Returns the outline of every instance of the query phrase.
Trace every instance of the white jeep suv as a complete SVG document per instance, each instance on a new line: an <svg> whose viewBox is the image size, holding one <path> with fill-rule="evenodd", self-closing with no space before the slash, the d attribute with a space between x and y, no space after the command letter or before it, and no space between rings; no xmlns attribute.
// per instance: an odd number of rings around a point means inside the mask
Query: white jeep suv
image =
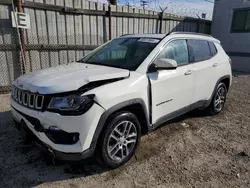
<svg viewBox="0 0 250 188"><path fill-rule="evenodd" d="M58 66L23 75L14 82L11 100L12 113L18 129L22 132L24 137L34 135L44 148L57 158L63 160L80 160L95 155L108 167L115 168L127 162L133 155L139 143L141 135L150 132L163 123L194 109L205 109L211 114L216 114L222 111L226 100L226 95L232 80L231 69L231 60L220 45L220 41L208 35L192 33L177 32L168 34L147 34L125 35L108 42L94 50L77 62Z"/></svg>

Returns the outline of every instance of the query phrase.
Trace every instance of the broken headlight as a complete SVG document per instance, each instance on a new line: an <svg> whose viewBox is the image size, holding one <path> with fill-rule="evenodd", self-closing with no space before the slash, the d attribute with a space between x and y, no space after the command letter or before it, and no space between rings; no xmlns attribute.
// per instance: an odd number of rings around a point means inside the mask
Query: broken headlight
<svg viewBox="0 0 250 188"><path fill-rule="evenodd" d="M59 96L52 97L47 109L50 111L56 112L62 115L80 115L84 113L89 110L92 105L93 105L94 101L93 99L95 95L93 94L89 95L82 96L78 95Z"/></svg>

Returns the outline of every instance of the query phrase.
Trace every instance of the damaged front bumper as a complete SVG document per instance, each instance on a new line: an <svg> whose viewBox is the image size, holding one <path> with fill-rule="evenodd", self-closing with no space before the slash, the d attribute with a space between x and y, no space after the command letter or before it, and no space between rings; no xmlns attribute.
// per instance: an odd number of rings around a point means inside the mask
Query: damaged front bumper
<svg viewBox="0 0 250 188"><path fill-rule="evenodd" d="M36 139L37 145L45 151L53 155L57 158L61 160L72 161L78 160L85 159L93 155L95 148L96 147L92 147L93 136L100 117L104 110L99 105L93 105L88 112L80 116L60 116L59 114L48 112L41 112L25 108L12 100L11 102L12 110L13 117L15 121L18 128L21 129L24 125L26 128L26 130L30 131Z"/></svg>
<svg viewBox="0 0 250 188"><path fill-rule="evenodd" d="M77 161L89 158L90 157L93 155L95 149L96 148L92 147L85 151L80 153L67 153L55 150L45 143L44 143L35 136L32 131L29 130L27 126L23 123L24 122L20 123L15 120L14 120L16 128L20 131L27 131L29 136L29 139L32 139L33 143L43 152L48 155L54 158L65 161ZM27 127L24 127L25 126Z"/></svg>

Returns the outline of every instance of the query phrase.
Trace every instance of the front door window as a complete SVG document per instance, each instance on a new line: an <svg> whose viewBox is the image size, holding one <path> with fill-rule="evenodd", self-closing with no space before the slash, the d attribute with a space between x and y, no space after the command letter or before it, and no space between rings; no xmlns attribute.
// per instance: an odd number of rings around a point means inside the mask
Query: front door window
<svg viewBox="0 0 250 188"><path fill-rule="evenodd" d="M178 66L184 65L189 63L188 49L186 40L175 40L171 42L161 51L161 52L157 58L157 59L161 58L165 58L172 59L176 61Z"/></svg>

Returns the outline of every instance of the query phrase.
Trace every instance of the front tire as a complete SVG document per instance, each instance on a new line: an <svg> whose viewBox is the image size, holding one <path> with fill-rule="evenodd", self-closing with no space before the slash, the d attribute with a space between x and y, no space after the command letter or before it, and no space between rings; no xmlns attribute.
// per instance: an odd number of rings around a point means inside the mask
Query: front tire
<svg viewBox="0 0 250 188"><path fill-rule="evenodd" d="M99 142L99 148L100 153L99 153L101 160L107 167L112 168L116 168L126 163L134 154L139 144L141 135L141 127L137 117L133 114L124 110L123 112L119 112L111 116L108 121L105 130L102 134L102 136Z"/></svg>
<svg viewBox="0 0 250 188"><path fill-rule="evenodd" d="M227 89L226 85L222 82L220 83L219 83L217 87L212 100L208 108L207 109L207 113L208 111L209 115L215 115L220 113L224 108L224 106L226 101L227 93Z"/></svg>

